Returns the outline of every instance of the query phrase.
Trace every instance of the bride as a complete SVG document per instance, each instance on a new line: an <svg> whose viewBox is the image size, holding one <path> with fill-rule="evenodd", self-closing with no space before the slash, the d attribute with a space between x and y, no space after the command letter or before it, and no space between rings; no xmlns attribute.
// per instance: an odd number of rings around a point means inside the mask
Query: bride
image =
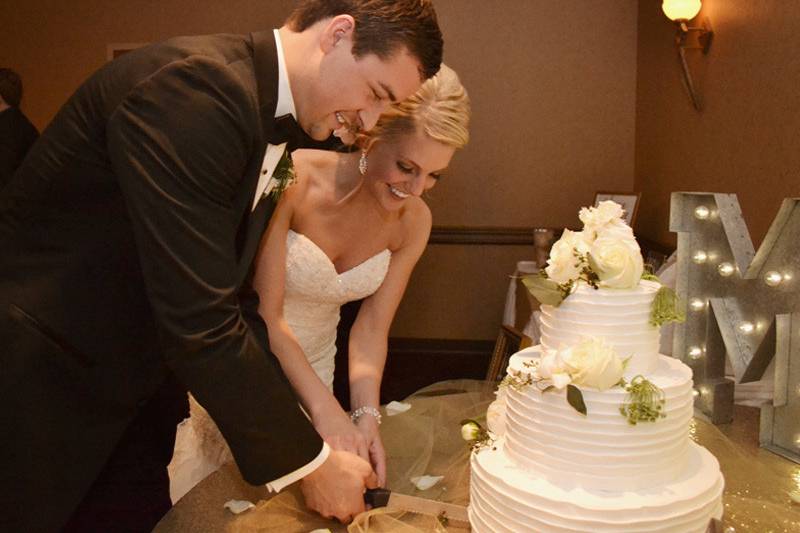
<svg viewBox="0 0 800 533"><path fill-rule="evenodd" d="M297 181L283 193L264 236L255 265L254 287L260 296L259 312L267 325L270 347L317 430L330 447L356 453L371 463L382 487L386 480L386 459L379 433L379 390L386 357L388 330L414 267L424 250L431 230L431 212L419 195L435 186L445 171L455 151L468 142L469 100L455 72L443 64L438 74L424 83L416 94L386 111L372 130L357 139L360 152L340 153L318 150L296 150L292 155ZM341 304L365 298L349 336L349 375L352 415L347 414L332 394L336 332ZM205 475L229 458L224 442L206 412L193 401L191 428L179 428L176 455L192 445L187 430L192 429L207 461Z"/></svg>

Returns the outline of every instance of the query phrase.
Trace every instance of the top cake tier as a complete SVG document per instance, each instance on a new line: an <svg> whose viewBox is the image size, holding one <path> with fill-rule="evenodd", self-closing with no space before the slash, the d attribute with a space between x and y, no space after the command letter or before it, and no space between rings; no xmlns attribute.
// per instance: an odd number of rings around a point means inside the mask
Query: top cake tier
<svg viewBox="0 0 800 533"><path fill-rule="evenodd" d="M544 349L555 349L576 344L583 338L590 337L602 338L615 349L618 356L623 359L629 358L626 375L647 374L657 365L659 348L659 329L649 323L653 300L661 284L643 280L633 289L593 288L584 283L579 283L576 290L557 307L541 305L541 344Z"/></svg>

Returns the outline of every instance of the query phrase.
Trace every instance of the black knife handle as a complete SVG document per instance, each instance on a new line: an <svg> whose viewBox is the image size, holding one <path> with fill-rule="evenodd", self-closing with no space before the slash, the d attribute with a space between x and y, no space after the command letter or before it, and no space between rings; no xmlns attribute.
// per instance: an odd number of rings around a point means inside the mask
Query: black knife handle
<svg viewBox="0 0 800 533"><path fill-rule="evenodd" d="M381 488L376 488L374 489L367 489L364 495L364 502L374 508L379 507L385 507L388 503L391 492L389 489Z"/></svg>

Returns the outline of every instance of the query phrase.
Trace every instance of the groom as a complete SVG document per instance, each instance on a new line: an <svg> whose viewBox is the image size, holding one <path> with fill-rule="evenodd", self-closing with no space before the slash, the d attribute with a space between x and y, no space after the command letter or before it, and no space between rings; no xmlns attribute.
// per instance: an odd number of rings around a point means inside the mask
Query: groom
<svg viewBox="0 0 800 533"><path fill-rule="evenodd" d="M206 407L227 440L244 478L254 484L270 483L274 490L303 477L307 504L324 515L345 521L363 508L362 491L376 482L369 465L353 454L329 450L302 412L268 345L265 327L257 313L257 298L247 282L253 256L272 209L271 176L284 149L324 140L333 132L348 141L358 129L370 129L386 106L413 93L441 62L442 40L430 0L302 0L283 28L275 32L179 38L134 51L98 70L64 105L0 195L0 505L0 531L150 531L169 506L167 471L177 424L186 414L186 387Z"/></svg>

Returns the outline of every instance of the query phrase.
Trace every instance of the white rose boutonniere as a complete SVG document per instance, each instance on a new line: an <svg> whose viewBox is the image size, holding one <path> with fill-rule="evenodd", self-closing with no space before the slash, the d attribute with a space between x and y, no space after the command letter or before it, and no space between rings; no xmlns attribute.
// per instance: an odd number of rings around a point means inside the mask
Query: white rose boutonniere
<svg viewBox="0 0 800 533"><path fill-rule="evenodd" d="M611 388L618 384L623 377L624 369L624 363L618 356L612 346L605 343L602 339L592 338L586 338L575 345L563 351L562 356L565 363L572 369L571 376L573 384L595 388L601 391Z"/></svg>
<svg viewBox="0 0 800 533"><path fill-rule="evenodd" d="M589 252L589 263L592 269L597 276L599 281L598 286L621 289L635 287L641 278L644 268L642 256L638 245L632 235L627 236L623 230L613 228L608 231L601 232L593 243Z"/></svg>
<svg viewBox="0 0 800 533"><path fill-rule="evenodd" d="M581 273L581 263L575 253L584 254L589 251L589 247L585 240L582 232L576 232L565 229L560 239L553 245L548 262L548 266L545 269L548 278L560 284L569 282L579 278Z"/></svg>

